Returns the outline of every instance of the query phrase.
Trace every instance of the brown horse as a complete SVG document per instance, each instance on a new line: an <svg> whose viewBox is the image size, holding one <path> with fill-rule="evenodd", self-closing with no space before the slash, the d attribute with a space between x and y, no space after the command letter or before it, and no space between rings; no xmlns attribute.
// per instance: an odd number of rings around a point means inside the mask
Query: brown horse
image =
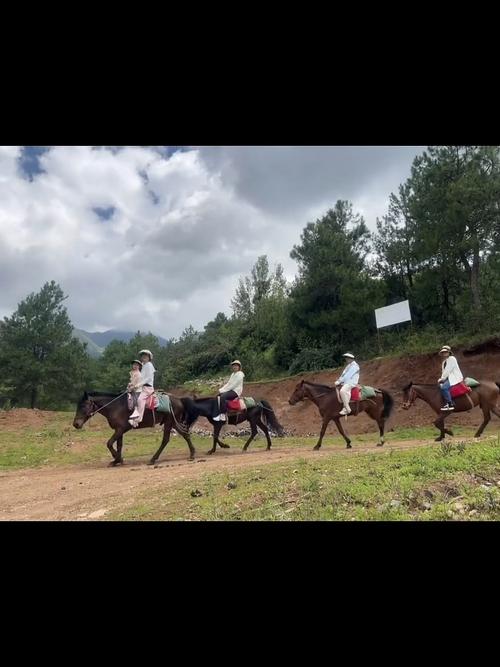
<svg viewBox="0 0 500 667"><path fill-rule="evenodd" d="M443 400L439 384L415 384L411 381L403 390L404 401L403 408L408 410L418 397L426 402L437 413L437 418L433 423L440 431L440 435L434 440L438 442L444 440L445 434L453 435L452 431L444 428L444 422L447 416L454 412L468 411L478 406L482 409L484 418L474 437L479 437L491 419L491 411L500 418L500 411L497 406L497 402L500 392L500 384L489 381L481 381L479 386L473 389L470 393L454 398L455 410L450 412L441 411Z"/></svg>
<svg viewBox="0 0 500 667"><path fill-rule="evenodd" d="M122 450L124 433L132 429L128 421L131 412L128 406L127 397L123 395L95 392L85 393L78 403L73 423L74 428L81 429L86 421L92 417L96 412L100 412L108 421L109 426L114 429L114 433L108 441L107 446L114 460L108 465L115 466L123 463ZM185 423L187 412L183 400L170 395L172 411L170 413L156 412L154 416L151 410L145 409L144 417L138 429L152 427L156 424L163 425L163 437L161 445L150 461L149 466L154 464L169 441L172 428L176 430L185 440L188 445L190 453L189 460L194 460L195 451L188 429ZM117 442L116 451L112 445Z"/></svg>
<svg viewBox="0 0 500 667"><path fill-rule="evenodd" d="M294 405L298 402L307 399L313 401L318 408L323 420L320 436L314 450L319 450L329 422L333 420L346 443L347 448L351 448L351 441L344 431L341 422L340 411L343 407L343 403L338 399L336 390L326 385L312 383L304 380L298 383L289 401L290 405ZM384 434L385 422L391 414L394 402L390 394L384 390L377 390L376 397L350 403L352 413L348 416L355 416L364 411L378 424L380 433L380 442L376 445L381 447L384 443Z"/></svg>

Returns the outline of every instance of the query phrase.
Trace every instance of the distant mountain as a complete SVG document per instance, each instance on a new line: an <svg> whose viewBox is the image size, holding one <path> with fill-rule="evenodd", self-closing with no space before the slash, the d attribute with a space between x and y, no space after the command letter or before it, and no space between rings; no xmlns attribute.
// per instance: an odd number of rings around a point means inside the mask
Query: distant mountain
<svg viewBox="0 0 500 667"><path fill-rule="evenodd" d="M87 344L87 352L89 356L96 359L100 357L103 352L103 348L97 345L89 336L85 331L73 328L73 336L82 342Z"/></svg>
<svg viewBox="0 0 500 667"><path fill-rule="evenodd" d="M102 354L102 350L113 340L117 340L125 342L129 342L136 334L137 332L124 331L120 330L109 330L102 332L88 332L84 330L75 329L76 332L93 342L95 346L101 350L100 354ZM167 345L167 340L159 336L156 336L162 346Z"/></svg>

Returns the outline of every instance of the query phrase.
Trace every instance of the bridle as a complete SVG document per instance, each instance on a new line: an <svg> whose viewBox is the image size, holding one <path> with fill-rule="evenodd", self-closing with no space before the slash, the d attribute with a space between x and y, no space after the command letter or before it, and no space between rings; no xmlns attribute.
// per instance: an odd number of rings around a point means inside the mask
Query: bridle
<svg viewBox="0 0 500 667"><path fill-rule="evenodd" d="M403 409L408 409L412 406L416 399L418 397L413 385L412 385L409 390L408 396L408 400L403 403L403 406L402 404Z"/></svg>

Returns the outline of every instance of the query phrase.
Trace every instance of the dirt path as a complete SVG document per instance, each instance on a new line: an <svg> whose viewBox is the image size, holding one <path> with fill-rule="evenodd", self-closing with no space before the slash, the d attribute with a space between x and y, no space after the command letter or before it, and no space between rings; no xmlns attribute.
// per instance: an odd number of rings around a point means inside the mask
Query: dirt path
<svg viewBox="0 0 500 667"><path fill-rule="evenodd" d="M194 482L207 472L237 471L247 468L259 467L279 462L287 462L299 459L317 459L334 453L347 456L354 456L359 453L380 453L395 449L400 450L430 444L430 440L407 440L391 442L380 448L374 445L356 446L351 450L328 446L319 452L314 452L310 446L290 447L275 447L269 452L257 450L243 455L239 449L220 450L212 457L200 455L194 462L187 461L184 453L170 454L155 467L146 466L147 457L128 459L126 465L113 469L104 464L95 463L61 468L28 469L0 474L0 520L98 520L116 508L124 509L137 501L143 491L175 484L181 481Z"/></svg>

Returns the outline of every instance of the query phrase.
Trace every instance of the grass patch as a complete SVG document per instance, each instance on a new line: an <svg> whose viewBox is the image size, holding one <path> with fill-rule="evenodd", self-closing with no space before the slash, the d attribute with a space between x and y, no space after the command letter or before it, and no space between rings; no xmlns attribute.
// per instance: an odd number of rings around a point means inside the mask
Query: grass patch
<svg viewBox="0 0 500 667"><path fill-rule="evenodd" d="M344 520L500 520L500 440L498 436L486 442L460 442L447 447L437 445L402 451L392 450L380 454L362 453L349 457L336 453L314 460L301 458L286 464L272 464L236 473L223 472L207 475L197 482L191 482L142 494L138 504L125 510L116 511L107 518L117 520Z"/></svg>

